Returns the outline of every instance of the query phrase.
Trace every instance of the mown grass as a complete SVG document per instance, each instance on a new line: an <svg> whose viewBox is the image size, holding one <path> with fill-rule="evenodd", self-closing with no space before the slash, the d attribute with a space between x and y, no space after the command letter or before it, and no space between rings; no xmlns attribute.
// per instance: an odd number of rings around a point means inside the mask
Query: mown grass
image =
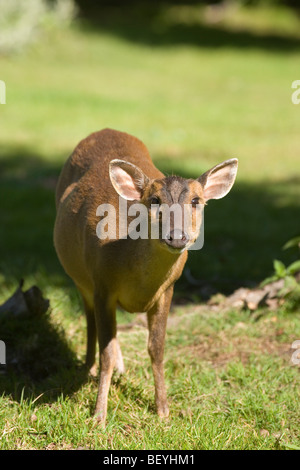
<svg viewBox="0 0 300 470"><path fill-rule="evenodd" d="M137 322L133 327L121 328L119 335L127 368L124 378L114 378L110 393L107 429L100 430L91 418L97 390L97 380L86 378L82 366L85 350L85 323L79 296L59 265L53 246L52 233L55 215L54 188L62 164L79 140L94 130L111 127L129 132L141 138L147 145L156 163L163 171L193 177L227 157L238 156L240 163L237 183L227 199L209 202L205 218L205 244L203 250L190 254L188 265L194 277L225 293L250 282L258 282L271 273L273 258L279 258L288 263L294 259L295 251L281 252L282 244L299 233L299 108L291 103L291 83L298 78L300 41L296 19L289 10L268 9L238 10L214 26L192 9L175 7L144 12L139 7L126 16L113 8L78 22L66 31L54 31L20 56L0 57L0 78L7 83L7 105L1 105L0 155L1 247L0 302L4 302L17 286L21 277L25 279L25 289L36 283L50 300L51 308L47 315L37 320L5 318L0 320L0 339L6 342L9 362L5 374L0 375L0 449L68 449L73 448L114 449L285 449L299 447L299 368L290 362L292 342L300 338L299 312L289 312L282 308L273 312L218 312L198 306L203 300L201 288L190 285L184 275L176 287L175 300L183 305L173 307L168 330L165 361L171 416L163 422L154 413L153 380L146 348L147 333L139 317L118 313L119 323Z"/></svg>
<svg viewBox="0 0 300 470"><path fill-rule="evenodd" d="M57 348L57 369L52 376L41 380L32 381L26 386L19 384L18 392L4 393L1 400L1 449L31 448L66 449L180 449L287 449L300 444L298 429L299 420L298 393L299 369L290 362L290 340L299 337L300 322L281 312L264 315L260 320L255 321L248 312L208 312L192 304L182 309L175 309L171 315L167 338L165 364L171 416L163 422L155 415L152 375L146 349L147 330L137 324L130 329L119 331L119 339L124 352L127 373L120 378L114 377L109 396L108 421L105 431L98 427L91 416L97 390L97 380L85 379L79 367L69 371L65 356ZM77 322L69 339L69 346L78 356L83 340L83 330ZM51 364L50 358L44 357L43 366ZM15 387L19 380L15 376Z"/></svg>

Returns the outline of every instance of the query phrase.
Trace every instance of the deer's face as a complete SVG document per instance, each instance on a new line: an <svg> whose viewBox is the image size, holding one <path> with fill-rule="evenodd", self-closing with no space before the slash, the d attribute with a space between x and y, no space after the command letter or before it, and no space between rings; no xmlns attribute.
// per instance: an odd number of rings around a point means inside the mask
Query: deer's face
<svg viewBox="0 0 300 470"><path fill-rule="evenodd" d="M183 251L193 245L199 235L203 218L204 200L203 189L200 183L196 180L190 179L186 179L176 176L172 176L157 180L151 181L145 188L140 201L147 207L149 216L148 225L151 229L149 236L154 239L158 239L162 246L175 253Z"/></svg>
<svg viewBox="0 0 300 470"><path fill-rule="evenodd" d="M191 247L199 236L203 220L203 212L204 206L209 199L218 199L224 197L230 190L235 180L237 169L237 159L230 159L216 166L196 179L187 179L176 176L171 176L160 179L150 180L139 167L122 160L111 160L110 165L110 178L113 185L118 194L125 199L138 202L147 208L148 220L148 237L154 240L164 248L175 253L179 253Z"/></svg>

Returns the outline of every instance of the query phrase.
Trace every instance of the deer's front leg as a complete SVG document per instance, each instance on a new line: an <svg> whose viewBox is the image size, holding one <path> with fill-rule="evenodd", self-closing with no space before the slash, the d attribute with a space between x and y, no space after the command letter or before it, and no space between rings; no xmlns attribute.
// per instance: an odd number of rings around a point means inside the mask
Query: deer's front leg
<svg viewBox="0 0 300 470"><path fill-rule="evenodd" d="M95 416L100 424L105 424L107 411L107 403L110 384L114 366L115 366L118 352L118 348L116 336L116 317L115 306L110 305L104 300L95 295L95 315L100 355L100 372L99 387L95 410Z"/></svg>
<svg viewBox="0 0 300 470"><path fill-rule="evenodd" d="M155 390L155 400L157 412L160 417L167 417L169 414L169 410L167 402L167 397L164 376L164 369L163 362L166 328L167 320L173 293L173 286L171 286L161 297L155 306L147 312L149 333L148 346L148 351L150 356L154 378Z"/></svg>

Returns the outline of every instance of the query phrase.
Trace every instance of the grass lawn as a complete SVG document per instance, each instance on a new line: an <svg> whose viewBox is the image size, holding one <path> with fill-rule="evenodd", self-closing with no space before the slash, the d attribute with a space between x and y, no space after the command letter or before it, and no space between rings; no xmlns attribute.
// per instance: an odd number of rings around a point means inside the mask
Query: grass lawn
<svg viewBox="0 0 300 470"><path fill-rule="evenodd" d="M238 179L231 193L223 200L210 202L206 208L204 249L190 253L188 267L193 276L218 291L228 293L237 287L259 282L271 273L274 257L289 263L296 258L296 250L282 251L283 243L300 233L300 164L299 141L300 107L291 103L292 81L299 79L300 40L299 23L292 11L283 9L243 9L232 11L219 23L210 23L200 8L175 6L144 11L137 7L128 15L120 14L119 9L108 9L77 21L70 29L50 31L22 54L0 58L0 79L6 82L6 105L0 105L0 247L0 304L10 296L23 277L27 288L36 283L50 300L51 308L46 316L37 320L0 318L0 339L5 341L10 364L0 378L0 449L67 449L74 448L119 449L300 449L299 420L299 367L291 363L291 344L300 337L300 315L282 306L278 311L216 311L206 306L201 292L184 277L178 282L168 330L165 361L171 416L163 422L154 413L153 381L146 349L147 334L142 317L119 313L120 329L119 336L126 364L125 377L114 378L110 392L107 429L99 430L91 417L97 389L97 380L85 378L82 369L85 347L85 322L78 294L60 266L53 247L52 234L55 215L54 188L61 166L79 140L95 130L110 127L132 133L145 142L157 166L165 172L195 177L226 158L239 157Z"/></svg>
<svg viewBox="0 0 300 470"><path fill-rule="evenodd" d="M86 380L74 356L81 356L85 339L83 318L77 318L66 331L69 350L57 331L50 330L49 335L34 340L37 327L27 327L27 342L23 349L27 358L32 354L42 361L44 370L39 363L31 364L30 371L23 363L23 374L27 371L27 379L14 373L4 382L11 393L4 392L1 402L1 449L74 449L78 448L105 449L177 449L181 450L212 449L289 449L299 445L299 369L290 363L290 340L299 337L300 322L280 312L265 315L257 322L248 313L226 312L211 312L193 304L172 310L170 317L165 354L166 374L171 416L163 422L154 413L153 383L151 370L146 348L147 332L141 319L136 319L131 329L120 328L119 337L126 365L126 374L120 378L114 376L109 396L108 421L105 431L98 428L90 415L97 391L97 379ZM48 376L41 379L43 372L48 366ZM56 350L56 361L51 357ZM62 306L66 310L66 301ZM40 330L45 334L45 327Z"/></svg>

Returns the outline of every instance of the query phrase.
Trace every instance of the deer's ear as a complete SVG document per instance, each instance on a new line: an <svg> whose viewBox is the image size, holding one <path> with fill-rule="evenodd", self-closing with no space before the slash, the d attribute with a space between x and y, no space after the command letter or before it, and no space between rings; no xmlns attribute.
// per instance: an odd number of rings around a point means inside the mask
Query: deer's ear
<svg viewBox="0 0 300 470"><path fill-rule="evenodd" d="M234 183L236 177L238 165L238 160L235 158L224 161L223 163L217 165L199 177L198 180L201 184L203 188L205 201L208 201L210 199L218 199L222 198L228 194L232 187Z"/></svg>
<svg viewBox="0 0 300 470"><path fill-rule="evenodd" d="M140 200L144 189L149 180L142 170L133 164L130 163L123 160L115 159L110 162L109 167L109 174L111 182L117 193L122 197L128 200Z"/></svg>

